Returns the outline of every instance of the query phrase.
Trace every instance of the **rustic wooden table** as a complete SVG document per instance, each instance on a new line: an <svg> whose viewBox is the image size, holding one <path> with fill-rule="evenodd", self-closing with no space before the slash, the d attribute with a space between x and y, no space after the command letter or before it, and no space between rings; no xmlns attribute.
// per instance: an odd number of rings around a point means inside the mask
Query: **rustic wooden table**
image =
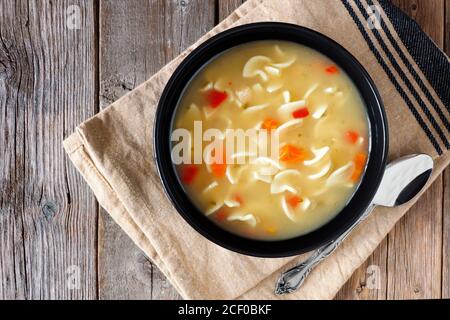
<svg viewBox="0 0 450 320"><path fill-rule="evenodd" d="M160 272L133 244L97 203L91 191L64 154L61 142L80 123L140 84L241 4L242 0L101 0L0 0L0 294L0 299L176 299L180 297ZM368 260L343 287L337 298L350 299L450 298L450 170L447 170L432 186L419 202L399 223ZM450 0L394 0L404 11L416 20L441 48L450 51ZM373 270L377 270L380 280L378 289L365 285Z"/></svg>

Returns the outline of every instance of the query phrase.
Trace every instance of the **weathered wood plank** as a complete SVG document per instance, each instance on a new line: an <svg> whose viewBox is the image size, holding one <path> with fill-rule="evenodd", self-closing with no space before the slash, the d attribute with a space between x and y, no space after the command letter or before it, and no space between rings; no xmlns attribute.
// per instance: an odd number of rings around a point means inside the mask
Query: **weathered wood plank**
<svg viewBox="0 0 450 320"><path fill-rule="evenodd" d="M450 299L450 227L450 169L445 169L443 176L443 244L442 257L443 261L442 268L442 298ZM448 56L450 56L450 0L446 0L445 5L445 25L444 32L445 40L444 38L445 51Z"/></svg>
<svg viewBox="0 0 450 320"><path fill-rule="evenodd" d="M410 210L389 235L388 240L388 299L437 298L441 296L442 239L442 200L443 194L442 177L439 177L417 204ZM419 23L423 29L439 46L443 47L444 29L444 0L419 1L415 0L396 0L392 1Z"/></svg>
<svg viewBox="0 0 450 320"><path fill-rule="evenodd" d="M63 138L73 131L76 125L96 113L96 60L95 7L93 1L44 1L4 0L0 3L0 196L0 299L96 299L97 207L94 197L87 186L66 157L62 147ZM76 19L79 12L79 25Z"/></svg>
<svg viewBox="0 0 450 320"><path fill-rule="evenodd" d="M114 0L101 0L100 5L100 105L104 107L116 100L148 78L214 26L214 1L172 0L134 0L130 1ZM128 298L145 299L180 299L179 295L160 272L111 219L105 211L101 210L99 222L99 295L101 299L124 299Z"/></svg>
<svg viewBox="0 0 450 320"><path fill-rule="evenodd" d="M367 261L358 268L347 282L338 293L335 298L337 300L385 300L387 296L387 239L384 239L377 248L367 260Z"/></svg>
<svg viewBox="0 0 450 320"><path fill-rule="evenodd" d="M442 260L442 298L449 299L450 297L450 169L445 169L443 176L443 233ZM449 49L447 46L447 54L449 54Z"/></svg>
<svg viewBox="0 0 450 320"><path fill-rule="evenodd" d="M223 20L242 4L246 1L244 0L218 0L216 12L218 13L218 21L216 22L219 22Z"/></svg>
<svg viewBox="0 0 450 320"><path fill-rule="evenodd" d="M425 1L417 0L390 0L419 24L425 33L435 41L437 45L443 48L444 28L444 0L429 0Z"/></svg>
<svg viewBox="0 0 450 320"><path fill-rule="evenodd" d="M442 181L440 177L422 197L418 202L395 227L388 237L388 299L441 298L442 228Z"/></svg>

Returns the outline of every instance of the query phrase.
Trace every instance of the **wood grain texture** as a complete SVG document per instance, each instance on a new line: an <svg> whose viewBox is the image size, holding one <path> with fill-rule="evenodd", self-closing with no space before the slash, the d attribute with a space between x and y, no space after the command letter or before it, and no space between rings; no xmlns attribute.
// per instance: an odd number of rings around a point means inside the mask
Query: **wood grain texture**
<svg viewBox="0 0 450 320"><path fill-rule="evenodd" d="M450 0L445 0L445 20L444 35L444 39L445 51L448 57L450 54Z"/></svg>
<svg viewBox="0 0 450 320"><path fill-rule="evenodd" d="M95 7L93 1L37 1L1 0L0 5L0 215L0 299L93 299L97 297L96 285L97 207L92 193L66 157L62 147L63 138L73 131L78 123L95 114L96 110L96 89L95 82L96 64ZM69 5L78 5L81 20L78 29L68 29L67 24Z"/></svg>
<svg viewBox="0 0 450 320"><path fill-rule="evenodd" d="M442 252L442 298L450 299L450 169L447 168L444 172L443 177L443 230L442 237L443 241Z"/></svg>
<svg viewBox="0 0 450 320"><path fill-rule="evenodd" d="M341 289L335 297L335 300L385 300L387 296L387 239L384 239L368 259L358 268L347 282Z"/></svg>
<svg viewBox="0 0 450 320"><path fill-rule="evenodd" d="M442 270L442 298L450 299L450 169L448 168L444 171L443 178L443 237L442 235L443 242L442 255L443 259ZM448 56L450 56L450 0L445 0L445 17L444 40L445 51Z"/></svg>
<svg viewBox="0 0 450 320"><path fill-rule="evenodd" d="M213 1L187 0L134 0L130 1L114 0L105 0L100 2L100 101L103 108L137 86L157 71L214 26L215 7ZM112 220L105 211L101 210L99 222L99 295L101 299L180 299L179 295L160 272Z"/></svg>
<svg viewBox="0 0 450 320"><path fill-rule="evenodd" d="M443 48L444 27L445 21L445 14L444 3L446 0L391 0L391 2L398 6L404 12L418 23L426 34L434 40L439 47Z"/></svg>
<svg viewBox="0 0 450 320"><path fill-rule="evenodd" d="M388 299L441 298L442 244L442 228L443 208L442 204L443 190L443 181L441 175L420 200L394 228L388 237ZM444 0L419 1L415 0L397 0L392 1L417 22L422 28L435 42L439 46L443 49L444 31Z"/></svg>
<svg viewBox="0 0 450 320"><path fill-rule="evenodd" d="M441 297L442 237L442 179L438 178L410 211L396 225L388 237L388 299L428 299Z"/></svg>
<svg viewBox="0 0 450 320"><path fill-rule="evenodd" d="M217 3L217 7L216 9L218 22L220 22L223 20L241 5L246 1L244 0L218 0Z"/></svg>

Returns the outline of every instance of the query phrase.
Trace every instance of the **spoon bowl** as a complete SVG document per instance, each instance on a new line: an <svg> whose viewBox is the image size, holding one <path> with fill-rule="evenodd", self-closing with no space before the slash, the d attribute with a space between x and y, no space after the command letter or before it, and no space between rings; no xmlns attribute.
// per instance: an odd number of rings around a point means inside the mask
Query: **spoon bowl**
<svg viewBox="0 0 450 320"><path fill-rule="evenodd" d="M430 156L423 154L404 156L388 164L384 173L381 184L374 197L373 202L376 205L390 207L401 205L409 201L417 195L427 182L431 174L433 167L433 161Z"/></svg>

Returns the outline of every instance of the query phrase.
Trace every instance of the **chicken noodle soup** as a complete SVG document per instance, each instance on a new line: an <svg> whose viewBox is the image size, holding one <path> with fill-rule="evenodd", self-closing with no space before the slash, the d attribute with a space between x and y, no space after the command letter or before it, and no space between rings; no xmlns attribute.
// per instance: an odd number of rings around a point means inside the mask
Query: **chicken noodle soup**
<svg viewBox="0 0 450 320"><path fill-rule="evenodd" d="M249 238L264 240L277 240L290 238L308 233L325 224L341 211L353 194L364 172L369 149L368 122L364 104L355 86L343 70L327 57L312 49L295 43L279 41L255 41L229 50L212 60L192 80L184 91L172 128L189 130L191 149L200 148L205 159L211 156L208 141L195 144L195 124L201 123L203 131L213 128L223 133L217 139L224 145L229 136L224 133L228 129L251 129L264 130L270 133L269 140L276 134L278 139L277 158L261 157L240 164L218 161L229 150L222 146L223 152L214 151L214 160L195 164L193 151L188 153L189 163L176 165L179 177L188 195L200 210L218 225L233 233ZM244 149L236 149L233 154L227 154L225 159L248 158L254 156L247 144ZM180 141L173 141L174 146Z"/></svg>

